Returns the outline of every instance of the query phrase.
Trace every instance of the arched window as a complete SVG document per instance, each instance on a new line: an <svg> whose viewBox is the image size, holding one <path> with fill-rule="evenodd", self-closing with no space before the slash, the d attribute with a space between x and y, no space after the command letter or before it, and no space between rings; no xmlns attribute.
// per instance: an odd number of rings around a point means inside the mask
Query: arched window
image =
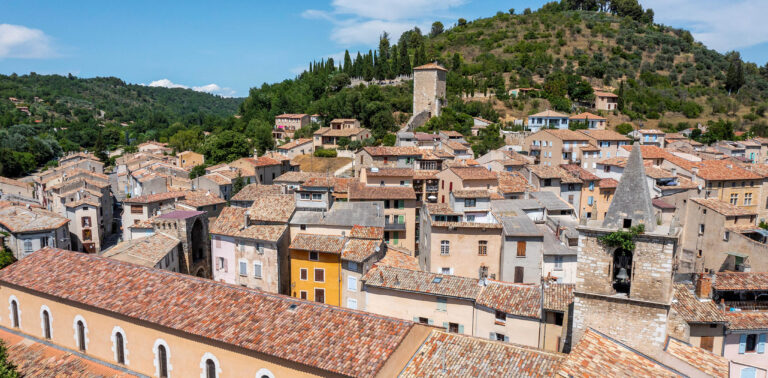
<svg viewBox="0 0 768 378"><path fill-rule="evenodd" d="M158 348L158 361L159 377L164 377L162 378L168 377L167 352L165 346L161 345Z"/></svg>
<svg viewBox="0 0 768 378"><path fill-rule="evenodd" d="M125 363L124 346L124 342L122 334L122 333L117 332L115 336L116 359L118 363L123 364Z"/></svg>
<svg viewBox="0 0 768 378"><path fill-rule="evenodd" d="M79 350L84 351L86 351L85 332L85 326L83 322L84 321L78 320L77 323L77 334L78 346Z"/></svg>
<svg viewBox="0 0 768 378"><path fill-rule="evenodd" d="M20 328L19 319L18 303L15 299L11 299L10 303L11 307L11 312L12 324L14 328Z"/></svg>
<svg viewBox="0 0 768 378"><path fill-rule="evenodd" d="M206 374L206 378L216 378L216 366L212 359L207 359L205 365Z"/></svg>
<svg viewBox="0 0 768 378"><path fill-rule="evenodd" d="M213 354L209 353L205 353L202 358L200 363L201 373L200 378L218 378L221 374L221 370L219 362L217 358Z"/></svg>
<svg viewBox="0 0 768 378"><path fill-rule="evenodd" d="M275 378L274 374L269 370L265 368L263 368L256 372L256 378Z"/></svg>
<svg viewBox="0 0 768 378"><path fill-rule="evenodd" d="M47 339L51 339L51 335L50 318L49 312L47 310L43 310L42 320L43 324L43 333L45 338Z"/></svg>

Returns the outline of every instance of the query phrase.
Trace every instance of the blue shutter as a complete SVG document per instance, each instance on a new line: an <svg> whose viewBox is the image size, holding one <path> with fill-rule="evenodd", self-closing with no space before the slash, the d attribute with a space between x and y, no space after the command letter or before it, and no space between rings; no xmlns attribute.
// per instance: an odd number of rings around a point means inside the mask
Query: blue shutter
<svg viewBox="0 0 768 378"><path fill-rule="evenodd" d="M506 336L505 334L504 339L505 342L509 342L510 341L509 336Z"/></svg>
<svg viewBox="0 0 768 378"><path fill-rule="evenodd" d="M766 335L768 334L762 333L764 334L759 334L759 339L757 348L757 352L761 354L765 353Z"/></svg>
<svg viewBox="0 0 768 378"><path fill-rule="evenodd" d="M413 322L417 323L419 322L419 318L417 317L413 317Z"/></svg>
<svg viewBox="0 0 768 378"><path fill-rule="evenodd" d="M447 332L449 328L449 323L447 322L443 322L443 329L444 327Z"/></svg>
<svg viewBox="0 0 768 378"><path fill-rule="evenodd" d="M428 319L428 325L434 325L434 319Z"/></svg>
<svg viewBox="0 0 768 378"><path fill-rule="evenodd" d="M458 328L459 328L459 334L463 334L464 332L464 326L460 324Z"/></svg>
<svg viewBox="0 0 768 378"><path fill-rule="evenodd" d="M739 350L739 354L744 354L746 349L746 342L747 336L746 334L742 334L741 336L740 334Z"/></svg>
<svg viewBox="0 0 768 378"><path fill-rule="evenodd" d="M489 339L492 340L496 340L496 333L492 332L490 332Z"/></svg>

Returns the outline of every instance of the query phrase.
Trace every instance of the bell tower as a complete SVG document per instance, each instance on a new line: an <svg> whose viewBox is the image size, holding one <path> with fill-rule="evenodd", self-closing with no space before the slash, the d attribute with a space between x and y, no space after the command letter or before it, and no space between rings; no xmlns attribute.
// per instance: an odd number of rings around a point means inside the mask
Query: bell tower
<svg viewBox="0 0 768 378"><path fill-rule="evenodd" d="M657 355L663 348L667 332L667 325L673 293L674 265L679 236L679 231L670 225L659 223L654 217L649 188L646 179L640 146L635 143L604 222L594 221L578 227L579 235L576 287L574 291L574 303L572 339L571 345L575 345L588 327L597 330L651 356ZM632 241L629 246L611 242L605 235L629 237Z"/></svg>

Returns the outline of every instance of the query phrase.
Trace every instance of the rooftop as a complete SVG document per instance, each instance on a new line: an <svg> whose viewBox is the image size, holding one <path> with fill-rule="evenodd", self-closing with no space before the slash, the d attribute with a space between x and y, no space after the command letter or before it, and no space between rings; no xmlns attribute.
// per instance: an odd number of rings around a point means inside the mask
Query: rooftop
<svg viewBox="0 0 768 378"><path fill-rule="evenodd" d="M618 98L618 95L614 94L614 93L602 91L594 91L595 96L600 97L609 97Z"/></svg>
<svg viewBox="0 0 768 378"><path fill-rule="evenodd" d="M547 377L555 376L558 368L565 355L559 353L549 352L526 346L519 345L433 330L422 344L400 374L403 378L416 377Z"/></svg>
<svg viewBox="0 0 768 378"><path fill-rule="evenodd" d="M16 233L32 232L39 231L54 230L67 224L70 219L49 211L33 207L28 208L24 206L13 206L0 207L0 224L11 232Z"/></svg>
<svg viewBox="0 0 768 378"><path fill-rule="evenodd" d="M546 133L565 141L588 141L591 139L583 134L579 132L567 129L544 129L539 132Z"/></svg>
<svg viewBox="0 0 768 378"><path fill-rule="evenodd" d="M510 216L503 216L501 219L504 231L504 235L509 236L526 236L541 237L542 233L536 226L532 220L527 215L523 214L522 215Z"/></svg>
<svg viewBox="0 0 768 378"><path fill-rule="evenodd" d="M289 248L292 249L309 251L330 253L337 254L341 254L346 240L344 236L310 234L304 233L298 233L293 239Z"/></svg>
<svg viewBox="0 0 768 378"><path fill-rule="evenodd" d="M277 119L300 119L307 116L307 114L295 114L285 113L287 114L282 114L275 117Z"/></svg>
<svg viewBox="0 0 768 378"><path fill-rule="evenodd" d="M416 270L404 269L387 265L377 264L364 275L362 279L367 286L378 287L443 296L474 300L478 297L482 289L477 279L463 277L451 275L445 275Z"/></svg>
<svg viewBox="0 0 768 378"><path fill-rule="evenodd" d="M378 261L377 264L392 266L392 267L413 270L420 270L418 259L410 254L410 252L398 250L396 247L389 246L383 258Z"/></svg>
<svg viewBox="0 0 768 378"><path fill-rule="evenodd" d="M601 179L598 183L598 187L600 188L609 189L613 188L614 189L618 186L618 182L614 179L610 178L604 178L606 179Z"/></svg>
<svg viewBox="0 0 768 378"><path fill-rule="evenodd" d="M203 211L191 211L175 210L168 213L163 214L158 217L160 219L186 219L207 213Z"/></svg>
<svg viewBox="0 0 768 378"><path fill-rule="evenodd" d="M606 118L587 112L582 112L582 113L570 117L571 120L606 120Z"/></svg>
<svg viewBox="0 0 768 378"><path fill-rule="evenodd" d="M377 200L400 199L416 199L416 195L412 187L408 186L368 186L363 183L357 182L349 184L349 200Z"/></svg>
<svg viewBox="0 0 768 378"><path fill-rule="evenodd" d="M561 167L571 174L571 175L580 179L584 181L596 181L601 178L593 174L583 168L577 164L562 164Z"/></svg>
<svg viewBox="0 0 768 378"><path fill-rule="evenodd" d="M291 183L295 182L302 183L311 178L325 176L318 173L313 172L295 171L289 171L279 176L272 181L275 183Z"/></svg>
<svg viewBox="0 0 768 378"><path fill-rule="evenodd" d="M231 201L254 201L258 198L267 195L275 195L282 194L283 191L281 186L275 185L264 185L253 183L254 184L249 184L244 187L236 194L231 198Z"/></svg>
<svg viewBox="0 0 768 378"><path fill-rule="evenodd" d="M573 208L567 203L554 193L548 191L532 192L531 195L532 197L537 200L545 207L547 211L553 211L572 210Z"/></svg>
<svg viewBox="0 0 768 378"><path fill-rule="evenodd" d="M493 172L483 167L451 167L450 170L463 180L493 180L497 179L497 175Z"/></svg>
<svg viewBox="0 0 768 378"><path fill-rule="evenodd" d="M768 273L764 272L719 272L715 274L715 278L712 283L713 289L720 291L764 291L768 290Z"/></svg>
<svg viewBox="0 0 768 378"><path fill-rule="evenodd" d="M146 204L163 201L171 199L179 199L183 198L187 195L187 191L171 191L173 192L168 192L153 194L143 195L138 197L126 198L123 203L132 204Z"/></svg>
<svg viewBox="0 0 768 378"><path fill-rule="evenodd" d="M278 150L288 150L299 146L304 144L311 143L313 139L309 138L300 138L290 142L277 147Z"/></svg>
<svg viewBox="0 0 768 378"><path fill-rule="evenodd" d="M559 166L530 165L526 167L530 172L536 176L541 179L559 179L563 183L582 183L582 180L577 177L573 175L565 169Z"/></svg>
<svg viewBox="0 0 768 378"><path fill-rule="evenodd" d="M381 227L374 227L366 226L354 225L350 232L350 238L367 239L382 239L384 236L384 229Z"/></svg>
<svg viewBox="0 0 768 378"><path fill-rule="evenodd" d="M502 193L522 193L526 191L526 190L533 191L533 188L529 185L528 181L523 174L517 171L510 172L504 171L499 173L499 179L498 190Z"/></svg>
<svg viewBox="0 0 768 378"><path fill-rule="evenodd" d="M605 218L602 223L603 228L620 229L629 218L632 226L643 223L648 233L654 231L656 224L651 198L650 191L646 182L642 150L636 142L627 162Z"/></svg>
<svg viewBox="0 0 768 378"><path fill-rule="evenodd" d="M735 312L726 312L725 316L729 323L728 328L731 330L743 331L748 330L755 330L768 331L768 311L737 311Z"/></svg>
<svg viewBox="0 0 768 378"><path fill-rule="evenodd" d="M489 280L487 284L483 289L477 299L477 304L496 310L517 316L532 318L540 318L541 294L538 286L502 282Z"/></svg>
<svg viewBox="0 0 768 378"><path fill-rule="evenodd" d="M545 111L534 114L528 116L529 118L536 117L549 117L564 118L568 118L568 116L569 115L550 110Z"/></svg>
<svg viewBox="0 0 768 378"><path fill-rule="evenodd" d="M573 292L576 284L549 283L545 287L543 293L543 307L545 310L556 311L567 313L569 306L573 303L574 297Z"/></svg>
<svg viewBox="0 0 768 378"><path fill-rule="evenodd" d="M725 216L737 216L756 215L757 213L753 210L746 209L732 204L728 202L722 201L715 198L691 198L691 202L692 201L700 205L708 208L721 214Z"/></svg>
<svg viewBox="0 0 768 378"><path fill-rule="evenodd" d="M248 212L250 220L262 222L269 222L288 223L295 211L295 198L291 195L281 194L275 195L264 195L256 197Z"/></svg>
<svg viewBox="0 0 768 378"><path fill-rule="evenodd" d="M372 239L363 239L350 238L346 242L341 253L341 258L345 260L361 263L363 262L380 250L383 240L381 239L376 240Z"/></svg>
<svg viewBox="0 0 768 378"><path fill-rule="evenodd" d="M436 63L429 63L420 66L414 67L413 70L432 70L449 71L444 67Z"/></svg>
<svg viewBox="0 0 768 378"><path fill-rule="evenodd" d="M671 307L688 323L725 323L726 319L714 301L708 298L704 299L700 299L696 297L689 286L677 283L674 288L674 300Z"/></svg>
<svg viewBox="0 0 768 378"><path fill-rule="evenodd" d="M52 297L178 331L178 335L191 335L227 344L250 351L343 375L358 376L373 376L379 371L413 326L411 322L278 295L176 273L148 268L97 256L50 248L44 248L0 271L0 282L20 287Z"/></svg>
<svg viewBox="0 0 768 378"><path fill-rule="evenodd" d="M400 147L386 146L369 146L362 149L372 156L422 156L422 151L417 147L406 147L398 146Z"/></svg>
<svg viewBox="0 0 768 378"><path fill-rule="evenodd" d="M668 337L664 351L670 355L689 365L691 367L704 373L708 376L725 378L729 376L730 367L728 359L714 354L701 348L693 346L676 338Z"/></svg>
<svg viewBox="0 0 768 378"><path fill-rule="evenodd" d="M366 168L366 175L369 177L413 177L415 170L408 168Z"/></svg>
<svg viewBox="0 0 768 378"><path fill-rule="evenodd" d="M460 189L452 191L452 195L456 198L490 198L490 192L486 189Z"/></svg>
<svg viewBox="0 0 768 378"><path fill-rule="evenodd" d="M351 227L355 225L367 226L384 227L383 206L383 202L345 202L335 201L330 211L325 212L313 211L296 211L289 224L296 225L318 225L341 226Z"/></svg>
<svg viewBox="0 0 768 378"><path fill-rule="evenodd" d="M155 233L153 235L137 239L127 240L116 245L103 253L102 256L152 268L156 266L164 257L173 251L180 242L178 239L170 237L160 233Z"/></svg>
<svg viewBox="0 0 768 378"><path fill-rule="evenodd" d="M323 127L314 132L314 135L319 135L333 137L348 137L356 135L370 131L364 128L352 128L336 129L332 129L329 127Z"/></svg>
<svg viewBox="0 0 768 378"><path fill-rule="evenodd" d="M611 130L605 130L589 129L587 130L578 130L582 133L587 136L599 141L625 141L629 142L631 139L615 131Z"/></svg>
<svg viewBox="0 0 768 378"><path fill-rule="evenodd" d="M245 219L248 209L236 207L224 207L221 213L211 225L209 231L210 234L230 236L240 238L262 240L272 242L278 242L288 229L287 225L255 225L245 226Z"/></svg>

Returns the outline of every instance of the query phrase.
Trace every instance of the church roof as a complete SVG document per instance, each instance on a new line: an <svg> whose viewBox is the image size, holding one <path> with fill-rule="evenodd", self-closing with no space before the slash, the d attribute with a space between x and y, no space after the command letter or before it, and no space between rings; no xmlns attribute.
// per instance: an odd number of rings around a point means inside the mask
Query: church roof
<svg viewBox="0 0 768 378"><path fill-rule="evenodd" d="M623 228L625 219L631 219L631 226L643 223L647 231L653 231L656 225L650 192L647 183L640 145L635 143L628 159L612 201L602 225L604 228L615 229Z"/></svg>

